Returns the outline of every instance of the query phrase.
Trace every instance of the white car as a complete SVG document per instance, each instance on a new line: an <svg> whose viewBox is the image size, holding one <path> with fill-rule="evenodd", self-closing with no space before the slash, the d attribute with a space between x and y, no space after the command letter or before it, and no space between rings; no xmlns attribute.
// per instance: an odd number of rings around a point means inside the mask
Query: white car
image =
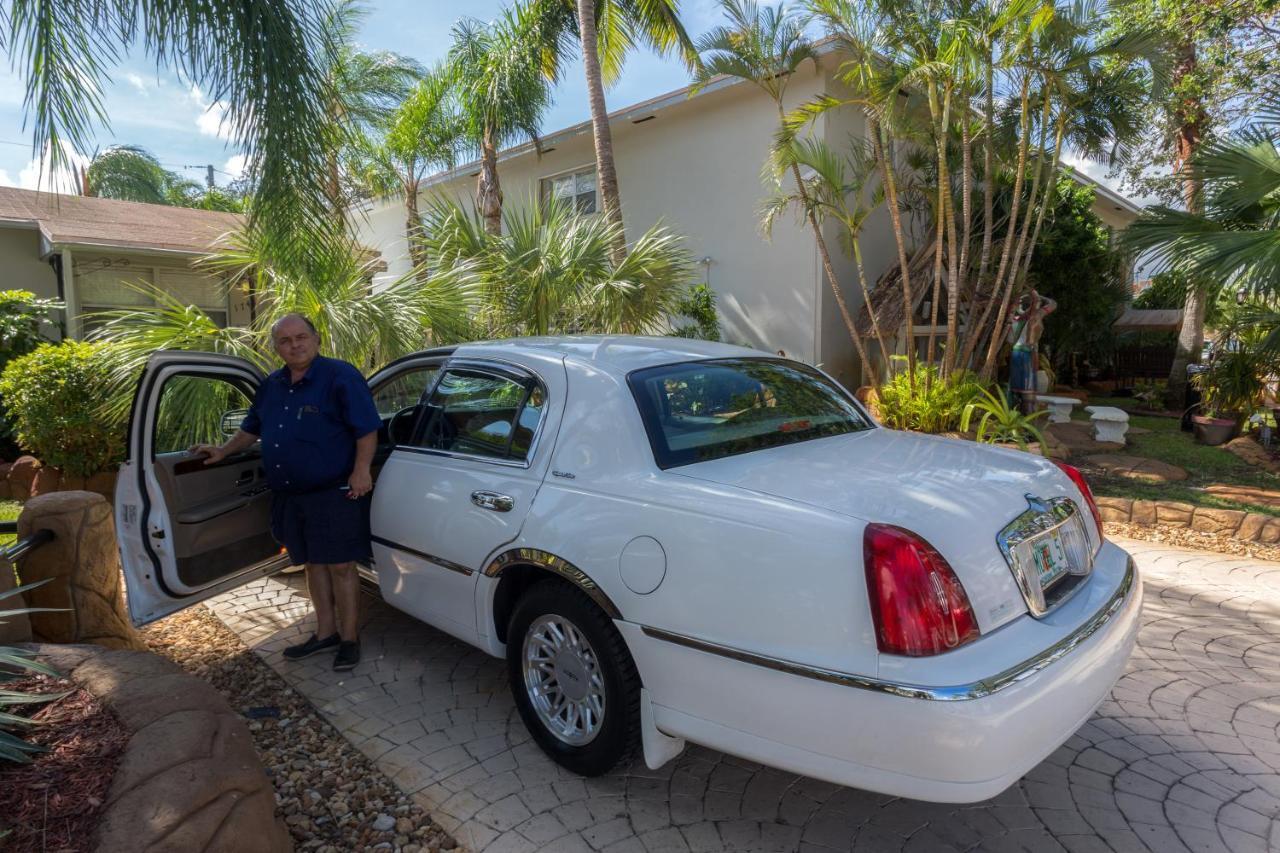
<svg viewBox="0 0 1280 853"><path fill-rule="evenodd" d="M369 379L385 420L372 503L373 575L386 602L507 662L514 700L535 739L557 762L582 774L602 774L640 747L650 768L661 766L690 742L831 782L922 800L971 803L998 794L1048 755L1086 721L1123 672L1139 627L1141 582L1127 553L1103 539L1094 501L1078 471L1029 454L881 428L843 387L812 367L743 348L670 338L576 337L476 343L403 357ZM224 355L160 351L151 358L139 385L115 506L132 619L140 625L283 567L268 530L269 495L256 449L211 468L181 451L194 436L192 395L243 407L263 376L247 362Z"/></svg>

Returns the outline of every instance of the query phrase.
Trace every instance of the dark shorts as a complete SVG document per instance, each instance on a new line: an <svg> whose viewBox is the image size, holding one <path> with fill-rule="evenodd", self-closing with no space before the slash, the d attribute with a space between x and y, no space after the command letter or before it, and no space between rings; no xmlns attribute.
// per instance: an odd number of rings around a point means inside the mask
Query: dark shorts
<svg viewBox="0 0 1280 853"><path fill-rule="evenodd" d="M292 564L336 564L369 559L371 555L369 520L369 495L357 500L348 499L347 492L334 488L299 494L275 492L272 505L272 536L287 549Z"/></svg>

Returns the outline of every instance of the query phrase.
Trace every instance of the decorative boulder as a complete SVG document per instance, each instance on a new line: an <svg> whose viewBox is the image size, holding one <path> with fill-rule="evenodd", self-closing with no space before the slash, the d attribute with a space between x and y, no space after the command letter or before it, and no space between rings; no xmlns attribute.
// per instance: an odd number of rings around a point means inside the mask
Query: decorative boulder
<svg viewBox="0 0 1280 853"><path fill-rule="evenodd" d="M27 605L34 607L58 608L60 612L33 613L30 617L33 638L39 642L64 643L93 643L111 648L134 649L144 648L131 625L125 611L121 574L111 506L101 495L80 491L42 495L28 500L18 520L18 536L22 539L44 528L53 532L53 540L29 552L18 564L18 575L24 584L51 578L55 580L27 593Z"/></svg>
<svg viewBox="0 0 1280 853"><path fill-rule="evenodd" d="M51 493L59 491L61 487L61 474L60 469L44 466L37 471L29 492L32 497Z"/></svg>
<svg viewBox="0 0 1280 853"><path fill-rule="evenodd" d="M34 481L39 470L42 466L38 460L30 456L22 456L12 463L7 474L7 480L11 499L23 501L30 497Z"/></svg>
<svg viewBox="0 0 1280 853"><path fill-rule="evenodd" d="M96 473L86 478L83 488L87 491L96 493L103 496L109 502L113 502L117 477L117 472L113 470Z"/></svg>

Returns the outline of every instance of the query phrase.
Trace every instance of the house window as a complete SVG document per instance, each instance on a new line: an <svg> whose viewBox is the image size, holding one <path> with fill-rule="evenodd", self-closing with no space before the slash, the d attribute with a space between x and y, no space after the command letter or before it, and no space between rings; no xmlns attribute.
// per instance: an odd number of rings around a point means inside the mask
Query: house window
<svg viewBox="0 0 1280 853"><path fill-rule="evenodd" d="M554 200L573 205L577 212L583 214L593 214L598 210L597 201L596 174L594 167L542 179L540 183L540 195L544 204Z"/></svg>
<svg viewBox="0 0 1280 853"><path fill-rule="evenodd" d="M218 279L188 269L137 264L125 259L98 258L79 262L73 266L76 291L78 297L82 332L86 335L105 324L106 320L95 314L123 309L146 309L155 307L155 301L151 294L138 285L150 285L169 294L185 305L197 306L220 327L228 326L228 290Z"/></svg>

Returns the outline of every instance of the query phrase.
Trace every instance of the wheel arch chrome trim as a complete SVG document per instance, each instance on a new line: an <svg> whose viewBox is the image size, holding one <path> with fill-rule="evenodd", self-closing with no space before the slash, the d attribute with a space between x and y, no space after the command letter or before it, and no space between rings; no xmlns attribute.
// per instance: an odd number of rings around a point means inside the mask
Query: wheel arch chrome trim
<svg viewBox="0 0 1280 853"><path fill-rule="evenodd" d="M1033 656L993 676L964 684L941 686L918 685L875 678L810 666L728 647L648 626L640 626L643 633L652 638L746 663L841 686L883 693L900 697L936 701L961 701L985 698L1035 675L1066 655L1102 629L1122 609L1134 588L1136 569L1133 560L1129 558L1122 581L1109 600L1090 618L1070 634Z"/></svg>
<svg viewBox="0 0 1280 853"><path fill-rule="evenodd" d="M507 568L517 565L525 565L548 572L566 580L579 588L612 619L621 619L622 615L618 607L589 575L573 564L554 554L538 549L521 547L507 550L499 554L490 561L482 573L487 577L499 578Z"/></svg>

